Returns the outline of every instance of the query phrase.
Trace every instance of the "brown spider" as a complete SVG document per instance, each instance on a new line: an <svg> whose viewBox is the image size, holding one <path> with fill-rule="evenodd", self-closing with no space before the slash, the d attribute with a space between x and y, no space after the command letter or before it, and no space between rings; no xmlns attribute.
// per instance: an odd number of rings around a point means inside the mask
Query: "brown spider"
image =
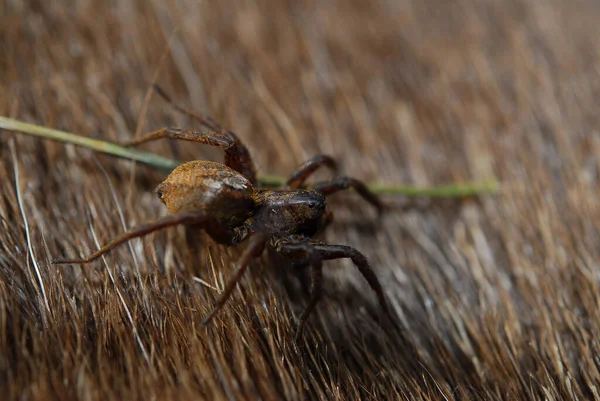
<svg viewBox="0 0 600 401"><path fill-rule="evenodd" d="M176 108L195 118L212 132L202 132L188 129L164 128L148 134L125 145L132 146L163 138L186 140L223 148L225 152L224 164L200 160L185 163L176 168L155 190L172 215L134 228L122 234L100 249L84 259L54 259L53 264L88 264L128 240L146 235L160 229L181 224L198 224L219 244L234 246L249 238L249 243L239 260L238 270L229 281L212 312L202 322L203 327L213 318L226 302L245 271L251 259L260 255L266 247L293 261L295 265L311 266L311 299L300 317L296 335L298 341L308 318L322 294L322 260L350 258L376 294L383 310L389 317L390 313L381 285L365 257L354 248L342 245L330 245L312 239L332 220L332 214L326 208L325 196L351 187L381 213L383 206L380 200L362 183L349 177L338 177L330 181L318 183L309 189L301 189L306 179L321 166L326 166L335 171L337 166L332 158L322 155L311 158L292 174L284 188L259 188L249 152L234 133L223 129L210 118L205 118L176 104L157 86L158 93Z"/></svg>

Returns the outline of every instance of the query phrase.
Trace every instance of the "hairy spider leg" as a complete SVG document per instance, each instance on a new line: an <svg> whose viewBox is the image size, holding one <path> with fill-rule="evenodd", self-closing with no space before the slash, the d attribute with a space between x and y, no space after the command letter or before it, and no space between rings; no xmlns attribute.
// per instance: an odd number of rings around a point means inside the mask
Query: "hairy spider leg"
<svg viewBox="0 0 600 401"><path fill-rule="evenodd" d="M309 302L300 316L294 342L299 343L301 337L307 320L310 315L313 311L319 300L321 299L323 291L323 273L322 269L323 265L322 260L316 253L312 259L310 270L311 284L310 292L311 296Z"/></svg>
<svg viewBox="0 0 600 401"><path fill-rule="evenodd" d="M109 243L97 251L85 258L81 259L56 259L51 262L54 264L86 264L92 262L116 247L134 238L141 237L158 230L168 227L182 224L193 223L202 223L206 221L207 217L205 213L200 211L192 211L162 218L146 224L141 225L127 231L114 239Z"/></svg>
<svg viewBox="0 0 600 401"><path fill-rule="evenodd" d="M296 330L295 341L298 344L302 335L307 319L313 311L316 305L322 296L323 290L323 286L322 257L315 249L307 239L300 242L287 242L288 240L276 240L277 250L284 254L297 252L299 251L308 254L310 270L310 278L311 282L310 293L310 298L308 303L299 318L299 322Z"/></svg>
<svg viewBox="0 0 600 401"><path fill-rule="evenodd" d="M323 291L322 280L322 261L343 258L350 258L361 274L375 293L378 299L380 306L391 321L393 320L383 289L380 283L364 255L355 249L351 247L343 245L331 245L316 241L304 240L293 242L293 239L288 238L286 239L276 239L272 245L275 250L283 254L290 254L298 252L302 252L306 254L310 260L311 270L311 297L307 306L300 316L295 341L298 342L301 336L308 318L314 309L321 296Z"/></svg>
<svg viewBox="0 0 600 401"><path fill-rule="evenodd" d="M165 101L171 105L172 107L180 112L193 118L211 130L216 131L225 131L222 127L209 117L200 115L195 111L180 105L174 102L170 96L157 84L153 84L153 88L163 99ZM236 135L232 133L234 136Z"/></svg>
<svg viewBox="0 0 600 401"><path fill-rule="evenodd" d="M213 309L207 317L202 321L201 326L203 328L210 322L223 307L230 297L237 284L245 272L250 262L253 258L258 256L263 252L267 238L265 234L261 233L256 233L251 237L248 245L238 262L238 269L235 274L231 277Z"/></svg>
<svg viewBox="0 0 600 401"><path fill-rule="evenodd" d="M213 132L203 132L173 128L165 128L146 134L141 137L128 142L120 143L124 146L135 146L147 142L159 139L165 138L190 141L202 143L207 145L220 147L225 150L225 159L224 164L242 174L251 181L252 184L256 184L256 172L249 151L236 134L222 127L209 117L202 116L192 110L175 103L165 91L155 84L153 86L156 92L168 103L177 110L195 119Z"/></svg>
<svg viewBox="0 0 600 401"><path fill-rule="evenodd" d="M378 299L380 305L388 317L392 317L382 286L365 256L360 252L354 248L344 245L332 245L314 241L311 243L315 249L321 256L323 260L328 260L344 258L350 258L361 274L375 293Z"/></svg>
<svg viewBox="0 0 600 401"><path fill-rule="evenodd" d="M352 188L364 199L376 208L379 214L383 212L385 207L379 197L369 190L365 184L355 179L347 177L339 177L328 181L315 184L311 189L319 192L325 195L329 195L345 189Z"/></svg>
<svg viewBox="0 0 600 401"><path fill-rule="evenodd" d="M225 153L224 164L245 176L252 184L256 184L256 174L249 152L236 136L231 133L226 131L204 132L196 130L167 127L149 133L127 142L121 143L124 146L136 146L148 142L164 138L169 139L182 140L201 143L206 145L224 148Z"/></svg>
<svg viewBox="0 0 600 401"><path fill-rule="evenodd" d="M326 166L335 173L337 172L338 168L337 162L332 157L325 155L317 155L308 160L292 173L286 184L288 188L296 189L301 187L309 176L322 166Z"/></svg>

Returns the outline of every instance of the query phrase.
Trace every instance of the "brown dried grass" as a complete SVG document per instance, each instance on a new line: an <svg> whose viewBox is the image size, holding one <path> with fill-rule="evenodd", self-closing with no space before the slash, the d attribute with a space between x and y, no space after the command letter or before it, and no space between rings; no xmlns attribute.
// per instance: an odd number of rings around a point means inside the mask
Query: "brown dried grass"
<svg viewBox="0 0 600 401"><path fill-rule="evenodd" d="M63 145L2 133L0 139L0 392L10 399L506 399L599 399L599 208L598 195L600 60L597 26L600 10L594 1L507 1L285 2L229 3L182 1L49 2L6 0L0 4L0 114L109 140L129 138L135 133L167 125L194 125L154 96L144 110L144 97L173 28L177 28L160 82L181 102L208 113L241 136L249 146L261 171L286 174L310 155L326 152L341 160L347 174L372 182L427 184L498 177L504 184L501 196L390 215L377 226L372 213L351 194L335 196L336 222L325 238L330 242L354 245L366 253L384 283L406 333L399 335L383 331L373 298L350 264L333 262L327 276L327 297L310 321L302 349L293 349L293 319L307 299L266 260L253 265L227 307L205 332L198 325L219 294L210 286L221 286L231 272L239 249L221 249L201 235L194 250L187 246L182 230L168 230L121 248L91 266L63 268L49 265L50 258L87 252L125 228L166 213L150 190L162 177L144 167ZM219 152L205 147L163 142L146 147L155 152L187 159L220 157Z"/></svg>

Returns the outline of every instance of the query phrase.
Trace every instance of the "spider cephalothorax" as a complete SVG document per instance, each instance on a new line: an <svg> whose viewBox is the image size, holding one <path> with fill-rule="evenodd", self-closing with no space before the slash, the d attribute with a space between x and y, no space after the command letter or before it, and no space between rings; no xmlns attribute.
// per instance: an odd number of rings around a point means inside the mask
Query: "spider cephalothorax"
<svg viewBox="0 0 600 401"><path fill-rule="evenodd" d="M196 118L212 132L204 132L186 129L162 128L127 144L131 146L162 138L187 140L225 148L225 164L200 160L185 163L176 168L156 189L159 198L172 215L147 224L131 229L85 259L61 259L54 262L61 264L89 263L119 245L133 238L142 236L159 229L180 224L195 224L202 227L217 243L232 246L248 240L248 244L239 261L238 271L230 280L215 307L203 323L208 323L228 299L251 259L261 254L266 247L293 260L294 264L310 265L312 281L310 302L300 317L296 338L300 336L307 318L314 308L322 292L322 260L350 258L375 292L384 311L390 313L380 284L364 256L355 249L347 246L326 244L313 238L331 221L332 214L326 208L326 195L351 187L381 212L382 205L378 198L359 181L345 177L339 177L329 181L319 183L308 189L302 188L305 181L316 169L323 165L336 170L336 164L330 157L322 155L310 159L294 172L283 188L264 188L257 185L254 169L247 149L232 132L226 131L211 120L176 106Z"/></svg>

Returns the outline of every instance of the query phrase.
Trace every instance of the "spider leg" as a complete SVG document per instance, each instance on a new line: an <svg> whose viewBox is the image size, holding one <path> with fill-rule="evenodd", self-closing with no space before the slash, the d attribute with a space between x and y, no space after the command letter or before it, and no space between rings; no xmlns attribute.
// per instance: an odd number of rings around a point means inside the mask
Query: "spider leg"
<svg viewBox="0 0 600 401"><path fill-rule="evenodd" d="M210 132L203 132L196 130L166 127L146 134L140 137L127 142L122 142L121 145L126 146L136 146L148 142L164 138L197 142L211 146L222 147L225 152L225 157L224 164L233 169L239 172L247 178L254 184L256 183L256 174L249 151L236 135L232 132L224 129L218 124L208 117L204 117L184 107L175 104L167 94L158 86L154 85L155 91L177 110L194 118L212 131Z"/></svg>
<svg viewBox="0 0 600 401"><path fill-rule="evenodd" d="M224 164L242 174L254 184L256 181L256 173L249 153L247 149L233 133L226 131L204 132L196 130L166 127L161 129L148 133L138 138L121 144L124 146L136 146L148 142L165 138L170 139L190 141L223 148L225 153Z"/></svg>
<svg viewBox="0 0 600 401"><path fill-rule="evenodd" d="M203 321L200 326L204 328L216 315L219 312L230 297L237 284L245 272L251 260L262 253L267 239L265 235L261 233L257 233L252 236L248 245L238 262L238 271L231 277L213 309L207 317Z"/></svg>
<svg viewBox="0 0 600 401"><path fill-rule="evenodd" d="M382 213L384 209L384 205L377 195L370 191L364 183L355 179L347 177L339 177L328 181L315 184L312 189L317 191L325 195L329 195L345 189L352 188L364 199L377 209L378 213Z"/></svg>
<svg viewBox="0 0 600 401"><path fill-rule="evenodd" d="M393 321L393 319L382 287L380 283L364 255L357 250L351 247L343 245L331 245L305 239L287 238L275 239L271 245L276 251L289 256L296 257L307 257L310 262L311 268L311 297L307 306L300 317L295 340L298 342L301 336L307 320L321 297L323 288L322 283L322 261L343 258L350 258L377 296L380 305L386 315Z"/></svg>
<svg viewBox="0 0 600 401"><path fill-rule="evenodd" d="M174 102L170 96L157 84L153 84L153 88L163 99L165 101L171 105L172 107L180 112L193 118L211 130L216 131L225 131L222 127L209 117L207 116L203 116L196 112L190 109L180 105Z"/></svg>
<svg viewBox="0 0 600 401"><path fill-rule="evenodd" d="M322 295L323 291L323 284L322 259L317 256L313 256L311 263L311 290L310 288L311 297L308 304L300 316L295 338L295 342L298 343L302 335L306 322Z"/></svg>
<svg viewBox="0 0 600 401"><path fill-rule="evenodd" d="M310 275L311 281L310 294L310 298L309 302L300 316L294 342L298 343L302 335L306 322L323 294L323 287L322 282L323 278L322 267L322 258L320 254L316 252L310 240L302 238L287 237L289 238L279 238L272 241L271 245L276 251L289 256L300 256L300 258L307 258L310 266Z"/></svg>
<svg viewBox="0 0 600 401"><path fill-rule="evenodd" d="M86 264L92 262L116 247L134 238L140 237L164 228L181 224L190 223L202 223L206 222L207 218L205 213L200 211L195 211L173 215L150 222L131 229L117 237L100 249L87 257L82 259L56 259L51 262L54 264Z"/></svg>
<svg viewBox="0 0 600 401"><path fill-rule="evenodd" d="M287 187L294 189L301 187L309 176L322 166L325 166L337 173L337 163L334 159L329 156L325 155L318 155L308 160L304 163L296 170L292 174L286 183Z"/></svg>
<svg viewBox="0 0 600 401"><path fill-rule="evenodd" d="M329 260L343 258L350 258L361 274L375 293L381 307L388 317L393 320L383 289L378 279L368 261L364 255L354 248L344 245L331 245L318 242L312 242L312 246L320 255L323 260Z"/></svg>

